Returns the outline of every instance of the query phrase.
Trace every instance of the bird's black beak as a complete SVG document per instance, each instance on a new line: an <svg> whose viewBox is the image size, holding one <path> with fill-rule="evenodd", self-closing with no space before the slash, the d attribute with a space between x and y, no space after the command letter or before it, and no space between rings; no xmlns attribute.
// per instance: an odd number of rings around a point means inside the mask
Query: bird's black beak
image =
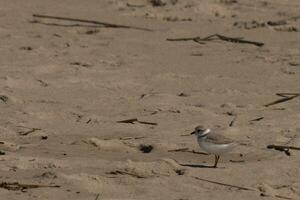
<svg viewBox="0 0 300 200"><path fill-rule="evenodd" d="M195 131L194 131L189 134L192 135L196 133Z"/></svg>

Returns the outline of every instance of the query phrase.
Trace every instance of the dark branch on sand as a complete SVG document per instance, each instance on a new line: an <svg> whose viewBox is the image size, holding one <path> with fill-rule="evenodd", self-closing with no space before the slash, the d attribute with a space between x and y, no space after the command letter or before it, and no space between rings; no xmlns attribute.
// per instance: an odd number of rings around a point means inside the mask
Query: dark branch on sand
<svg viewBox="0 0 300 200"><path fill-rule="evenodd" d="M101 27L114 28L120 28L133 29L147 31L153 31L153 30L145 28L138 27L132 26L122 25L110 23L97 21L93 20L88 20L73 18L64 17L52 16L36 14L33 14L33 17L40 18L53 19L57 20L70 21L77 22L88 23L95 24ZM51 24L54 25L58 25L56 24ZM37 22L35 23L40 23L38 22ZM47 25L52 25L50 24L49 24Z"/></svg>
<svg viewBox="0 0 300 200"><path fill-rule="evenodd" d="M272 102L265 105L263 106L267 107L277 104L285 102L293 99L299 96L300 96L300 93L278 93L275 95L280 96L284 98L282 98Z"/></svg>
<svg viewBox="0 0 300 200"><path fill-rule="evenodd" d="M254 41L246 40L242 39L244 38L238 38L228 37L223 35L217 34L213 34L206 37L202 38L198 36L196 37L178 38L167 38L167 41L193 41L201 44L205 44L205 42L206 42L219 39L227 42L238 43L250 44L261 47L262 45L263 47L264 43Z"/></svg>
<svg viewBox="0 0 300 200"><path fill-rule="evenodd" d="M134 122L137 122L142 124L153 125L159 125L157 123L153 122L141 121L136 118L132 118L132 119L123 120L119 121L116 122L119 123L129 123L134 124Z"/></svg>
<svg viewBox="0 0 300 200"><path fill-rule="evenodd" d="M206 179L198 177L194 177L194 176L191 178L195 178L195 179L207 182L214 184L225 186L238 189L241 190L255 191L253 190L255 189L239 186L230 184L219 182Z"/></svg>

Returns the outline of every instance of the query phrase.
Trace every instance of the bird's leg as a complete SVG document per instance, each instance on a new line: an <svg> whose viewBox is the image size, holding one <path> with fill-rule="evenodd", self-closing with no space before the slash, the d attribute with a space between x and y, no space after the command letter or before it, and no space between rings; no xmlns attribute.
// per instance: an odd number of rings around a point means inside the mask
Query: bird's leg
<svg viewBox="0 0 300 200"><path fill-rule="evenodd" d="M219 155L215 155L215 161L214 168L217 168L217 166L220 156Z"/></svg>

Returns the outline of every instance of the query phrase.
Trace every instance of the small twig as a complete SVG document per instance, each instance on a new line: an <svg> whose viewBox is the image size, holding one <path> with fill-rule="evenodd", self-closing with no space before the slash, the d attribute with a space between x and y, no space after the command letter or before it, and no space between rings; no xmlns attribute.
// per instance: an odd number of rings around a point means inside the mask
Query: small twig
<svg viewBox="0 0 300 200"><path fill-rule="evenodd" d="M263 117L258 117L260 118L256 118L249 121L259 121L265 118Z"/></svg>
<svg viewBox="0 0 300 200"><path fill-rule="evenodd" d="M122 140L126 140L137 139L141 139L146 137L144 136L138 136L136 137L121 137L118 139Z"/></svg>
<svg viewBox="0 0 300 200"><path fill-rule="evenodd" d="M285 102L293 99L299 96L300 96L300 94L295 94L289 97L287 97L288 93L280 93L276 95L278 95L284 97L273 102L269 103L265 105L264 106L266 107L277 104Z"/></svg>
<svg viewBox="0 0 300 200"><path fill-rule="evenodd" d="M196 154L209 155L208 153L195 151L196 150L189 150L189 148L180 148L178 149L172 149L167 151L170 152L185 152L192 153Z"/></svg>
<svg viewBox="0 0 300 200"><path fill-rule="evenodd" d="M300 93L277 93L275 94L282 97L286 97L291 95L295 96L293 95L300 95Z"/></svg>
<svg viewBox="0 0 300 200"><path fill-rule="evenodd" d="M86 23L90 23L99 25L104 27L115 28L123 28L132 29L148 31L153 31L153 30L145 28L136 27L132 26L121 25L110 23L97 21L91 20L86 20L73 18L63 17L52 16L36 14L33 14L33 17L42 18L52 19L68 21L72 21Z"/></svg>
<svg viewBox="0 0 300 200"><path fill-rule="evenodd" d="M124 175L128 175L138 178L145 178L147 177L143 176L137 174L124 171L116 170L117 171L112 171L107 173L107 174L111 174L115 175L119 174Z"/></svg>
<svg viewBox="0 0 300 200"><path fill-rule="evenodd" d="M136 121L142 124L153 125L158 125L158 123L153 122L139 121L140 120Z"/></svg>
<svg viewBox="0 0 300 200"><path fill-rule="evenodd" d="M18 135L24 136L29 135L29 134L39 130L43 130L39 128L31 128L20 126L19 127L27 128L31 130L25 131L21 131L17 132L20 134Z"/></svg>
<svg viewBox="0 0 300 200"><path fill-rule="evenodd" d="M0 184L0 188L3 188L8 190L12 190L16 191L17 190L23 190L36 188L47 187L54 187L58 188L61 186L57 185L45 185L29 184L23 184L16 182L1 182Z"/></svg>
<svg viewBox="0 0 300 200"><path fill-rule="evenodd" d="M185 152L190 148L180 148L178 149L172 149L167 151L170 152L181 152L179 151L184 152Z"/></svg>
<svg viewBox="0 0 300 200"><path fill-rule="evenodd" d="M252 44L260 47L264 45L264 43L258 42L253 41L245 40L244 39L239 37L239 38L228 37L223 35L217 34L213 34L206 37L202 38L198 37L182 38L167 38L168 41L193 41L202 44L206 44L203 42L218 39L229 42L236 43L241 43Z"/></svg>
<svg viewBox="0 0 300 200"><path fill-rule="evenodd" d="M116 122L119 123L129 123L133 124L135 122L142 123L140 124L154 125L158 125L158 123L152 122L141 121L136 118L132 118L132 119L123 120L119 121Z"/></svg>
<svg viewBox="0 0 300 200"><path fill-rule="evenodd" d="M279 151L283 151L287 156L290 156L290 152L289 151L290 149L295 150L300 150L300 147L287 146L283 145L268 145L267 148L270 149L274 149Z"/></svg>
<svg viewBox="0 0 300 200"><path fill-rule="evenodd" d="M233 185L219 182L215 181L213 181L206 179L198 177L191 176L193 177L191 178L195 178L195 179L211 183L224 186L235 188L242 190L252 191L256 191L254 189L240 186Z"/></svg>
<svg viewBox="0 0 300 200"><path fill-rule="evenodd" d="M267 148L272 149L280 150L281 149L287 149L296 150L300 150L300 147L289 146L281 145L268 145Z"/></svg>
<svg viewBox="0 0 300 200"><path fill-rule="evenodd" d="M139 120L137 118L133 118L131 119L124 120L118 121L116 122L119 123L129 123L133 124L133 122L137 122Z"/></svg>

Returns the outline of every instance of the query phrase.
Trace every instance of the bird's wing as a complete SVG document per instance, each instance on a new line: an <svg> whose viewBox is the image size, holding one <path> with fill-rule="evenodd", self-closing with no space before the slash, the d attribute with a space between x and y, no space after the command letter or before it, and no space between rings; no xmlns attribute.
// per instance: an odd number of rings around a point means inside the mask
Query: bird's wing
<svg viewBox="0 0 300 200"><path fill-rule="evenodd" d="M208 136L206 140L210 142L212 142L218 144L226 144L233 143L233 140L230 139L225 137L225 136L222 135L217 133L211 133L209 134L208 135Z"/></svg>

